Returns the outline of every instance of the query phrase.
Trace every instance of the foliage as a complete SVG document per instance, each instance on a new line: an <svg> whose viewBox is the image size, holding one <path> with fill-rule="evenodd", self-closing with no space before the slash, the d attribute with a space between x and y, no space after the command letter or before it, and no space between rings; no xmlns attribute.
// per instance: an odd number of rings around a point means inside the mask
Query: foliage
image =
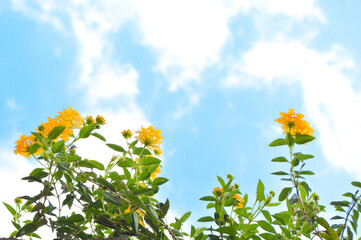
<svg viewBox="0 0 361 240"><path fill-rule="evenodd" d="M76 153L75 142L91 137L96 137L101 141L106 142L106 138L96 131L107 122L100 116L83 118L71 108L66 109L53 119L49 118L47 123L43 123L29 136L22 135L16 143L15 153L28 157L33 156L40 166L22 179L40 185L42 190L34 196L21 196L15 199L15 208L8 203L3 203L13 217L12 223L15 228L10 237L42 238L35 232L42 227L48 227L57 234L57 239L82 239L116 237L124 239L182 239L187 238L196 240L217 239L243 240L244 239L265 240L282 239L352 239L357 232L357 225L361 207L359 190L354 193L348 192L343 195L347 200L330 202L341 215L330 218L341 222L332 225L318 214L325 211L325 207L319 204L319 196L313 192L306 181L306 177L315 173L305 169L306 163L313 155L293 151L296 147L314 141L313 130L303 118L303 114L297 114L291 109L286 113L281 113L281 118L275 120L282 125L285 136L270 143L270 147L288 146L289 157L280 156L272 159L272 162L282 163L289 171L278 171L271 174L281 176L281 180L290 184L281 190L274 202L275 194L272 190L266 194L263 182L259 179L254 203L249 204L247 194L242 194L232 175L227 175L225 179L217 176L220 186L215 188L211 194L200 198L213 213L198 219L197 221L210 227L196 227L192 225L189 233L182 231L182 225L190 217L189 211L169 225L165 219L170 205L168 198L165 202L159 202L156 197L159 187L169 180L156 175L160 173L161 161L160 157L162 138L160 130L156 130L151 126L136 132L136 136L129 130L125 130L121 133L126 141L126 148L114 143L106 143L110 150L115 154L106 165L94 160L84 159ZM357 188L361 188L361 182L351 182ZM280 213L274 209L281 209L282 202L285 207ZM32 216L32 219L23 220L24 216Z"/></svg>

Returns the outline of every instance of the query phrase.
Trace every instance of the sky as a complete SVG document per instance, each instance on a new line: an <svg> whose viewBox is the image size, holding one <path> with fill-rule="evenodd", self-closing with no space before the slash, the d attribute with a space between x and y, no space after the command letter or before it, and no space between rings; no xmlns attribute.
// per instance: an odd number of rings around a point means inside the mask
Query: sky
<svg viewBox="0 0 361 240"><path fill-rule="evenodd" d="M285 184L269 173L282 169L282 165L270 162L273 157L287 154L287 149L267 147L270 142L282 136L282 130L274 120L291 108L304 115L315 131L316 141L295 149L316 156L305 165L317 175L307 178L312 190L320 195L320 202L332 213L331 201L342 200L342 193L355 190L349 182L361 179L361 160L359 154L361 127L361 52L359 32L361 1L313 0L114 0L96 1L74 0L2 0L0 4L0 132L0 163L1 201L11 203L15 197L39 191L32 184L19 180L39 165L34 161L13 154L14 143L22 135L28 135L42 122L71 106L84 116L101 114L108 123L99 131L110 143L122 144L121 131L125 129L137 130L142 126L152 125L163 132L162 176L171 180L160 189L159 200L169 199L171 204L170 219L192 210L189 223L199 225L197 219L210 213L198 198L210 194L218 184L216 176L225 177L228 173L232 173L242 192L254 199L258 179L262 179L267 191L274 190L277 196ZM100 141L90 140L78 145L77 153L105 163L114 154L105 148ZM1 237L12 233L11 216L4 206L0 206ZM52 236L45 231L43 236Z"/></svg>

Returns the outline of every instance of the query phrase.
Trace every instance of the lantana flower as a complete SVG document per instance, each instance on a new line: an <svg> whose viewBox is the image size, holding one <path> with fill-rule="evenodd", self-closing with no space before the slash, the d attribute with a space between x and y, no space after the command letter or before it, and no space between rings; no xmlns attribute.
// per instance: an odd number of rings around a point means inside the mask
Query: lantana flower
<svg viewBox="0 0 361 240"><path fill-rule="evenodd" d="M282 124L282 128L284 131L284 135L288 132L294 136L301 135L310 135L312 136L314 131L310 125L307 121L303 120L304 115L302 114L298 114L294 112L294 109L289 109L288 113L284 113L284 112L280 113L281 117L275 120L277 123Z"/></svg>
<svg viewBox="0 0 361 240"><path fill-rule="evenodd" d="M149 149L158 148L159 146L162 142L163 137L159 134L161 134L161 131L158 129L154 129L153 126L149 126L148 128L145 128L142 126L140 131L136 131L137 135L138 134L135 138L145 145L145 147L148 147Z"/></svg>
<svg viewBox="0 0 361 240"><path fill-rule="evenodd" d="M238 208L243 208L245 200L244 202L244 199L237 194L236 194L232 197L236 198L237 201L236 202L235 207Z"/></svg>
<svg viewBox="0 0 361 240"><path fill-rule="evenodd" d="M30 158L31 156L29 153L29 149L31 145L35 143L33 135L28 136L22 135L19 140L16 141L16 143L14 153L17 154L21 155L25 157ZM42 148L39 148L36 153L33 154L37 156L42 152Z"/></svg>

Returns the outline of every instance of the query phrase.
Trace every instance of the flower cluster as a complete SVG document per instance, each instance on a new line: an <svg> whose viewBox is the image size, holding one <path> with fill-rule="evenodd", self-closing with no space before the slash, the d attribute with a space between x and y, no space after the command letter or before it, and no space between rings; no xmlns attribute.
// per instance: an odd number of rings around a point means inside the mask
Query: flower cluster
<svg viewBox="0 0 361 240"><path fill-rule="evenodd" d="M310 135L312 136L314 131L310 125L307 121L303 120L304 115L302 114L298 114L294 112L294 109L289 109L288 113L284 113L284 112L280 113L281 117L275 120L277 123L282 124L282 128L284 131L284 135L288 132L294 136L301 135Z"/></svg>
<svg viewBox="0 0 361 240"><path fill-rule="evenodd" d="M28 136L22 135L19 140L17 140L15 144L16 144L15 148L14 153L17 154L21 155L25 157L30 158L31 156L29 153L29 147L35 143L33 135ZM40 147L34 154L37 156L40 155L40 154L42 150Z"/></svg>
<svg viewBox="0 0 361 240"><path fill-rule="evenodd" d="M237 194L236 193L233 197L237 200L236 203L236 208L243 208L245 200L244 202L244 199Z"/></svg>
<svg viewBox="0 0 361 240"><path fill-rule="evenodd" d="M158 129L154 129L153 126L149 126L148 128L145 128L142 126L140 131L136 131L137 135L138 134L135 138L145 145L145 147L148 147L149 149L158 148L159 146L162 142L163 137L159 134L161 134L161 131Z"/></svg>

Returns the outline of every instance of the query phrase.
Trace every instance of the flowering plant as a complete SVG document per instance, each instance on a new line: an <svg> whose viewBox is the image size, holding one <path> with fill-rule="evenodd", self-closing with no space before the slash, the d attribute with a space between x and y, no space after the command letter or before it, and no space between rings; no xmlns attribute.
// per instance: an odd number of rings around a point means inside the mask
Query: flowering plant
<svg viewBox="0 0 361 240"><path fill-rule="evenodd" d="M28 158L32 156L40 165L22 180L40 184L42 191L34 196L20 196L15 199L15 208L7 203L3 203L12 215L15 229L10 237L42 238L36 233L39 228L47 226L57 233L57 239L82 239L116 237L123 239L183 239L187 237L194 240L217 239L241 240L246 239L300 239L304 238L335 239L352 239L357 232L357 223L361 208L359 192L343 194L351 201L337 201L331 202L336 211L342 212L345 216L335 216L330 220L341 220L341 223L330 225L327 220L318 214L325 211L325 207L319 204L319 196L312 192L306 181L306 176L315 174L309 170L304 170L308 160L313 158L313 155L295 152L295 147L314 141L313 130L302 114L297 114L291 109L275 121L282 125L286 137L277 139L270 143L270 147L286 146L289 150L289 158L281 156L272 159L272 162L284 163L289 171L278 171L271 174L282 176L282 180L290 184L280 192L276 202L274 190L265 195L265 187L262 181L258 181L255 201L250 208L247 194L242 194L232 175L227 175L225 180L217 175L219 184L209 196L204 196L199 200L208 202L206 207L214 212L211 216L204 216L197 220L206 227L196 227L192 225L189 233L182 231L182 225L190 217L189 211L169 225L165 219L170 205L168 198L165 202L159 202L156 197L159 187L169 180L163 177L159 177L162 152L160 148L162 141L161 131L150 126L135 132L135 137L130 130L125 130L121 133L126 141L126 148L113 143L105 143L115 154L106 165L97 161L85 159L76 154L75 143L92 136L106 142L106 138L97 132L106 122L102 116L82 118L79 113L70 107L61 112L54 118L48 118L48 122L42 124L29 136L22 135L16 143L15 152ZM352 182L353 186L361 188L361 182ZM32 219L21 220L30 213ZM277 212L283 202L285 207L282 211ZM81 207L78 211L74 208L75 204Z"/></svg>

